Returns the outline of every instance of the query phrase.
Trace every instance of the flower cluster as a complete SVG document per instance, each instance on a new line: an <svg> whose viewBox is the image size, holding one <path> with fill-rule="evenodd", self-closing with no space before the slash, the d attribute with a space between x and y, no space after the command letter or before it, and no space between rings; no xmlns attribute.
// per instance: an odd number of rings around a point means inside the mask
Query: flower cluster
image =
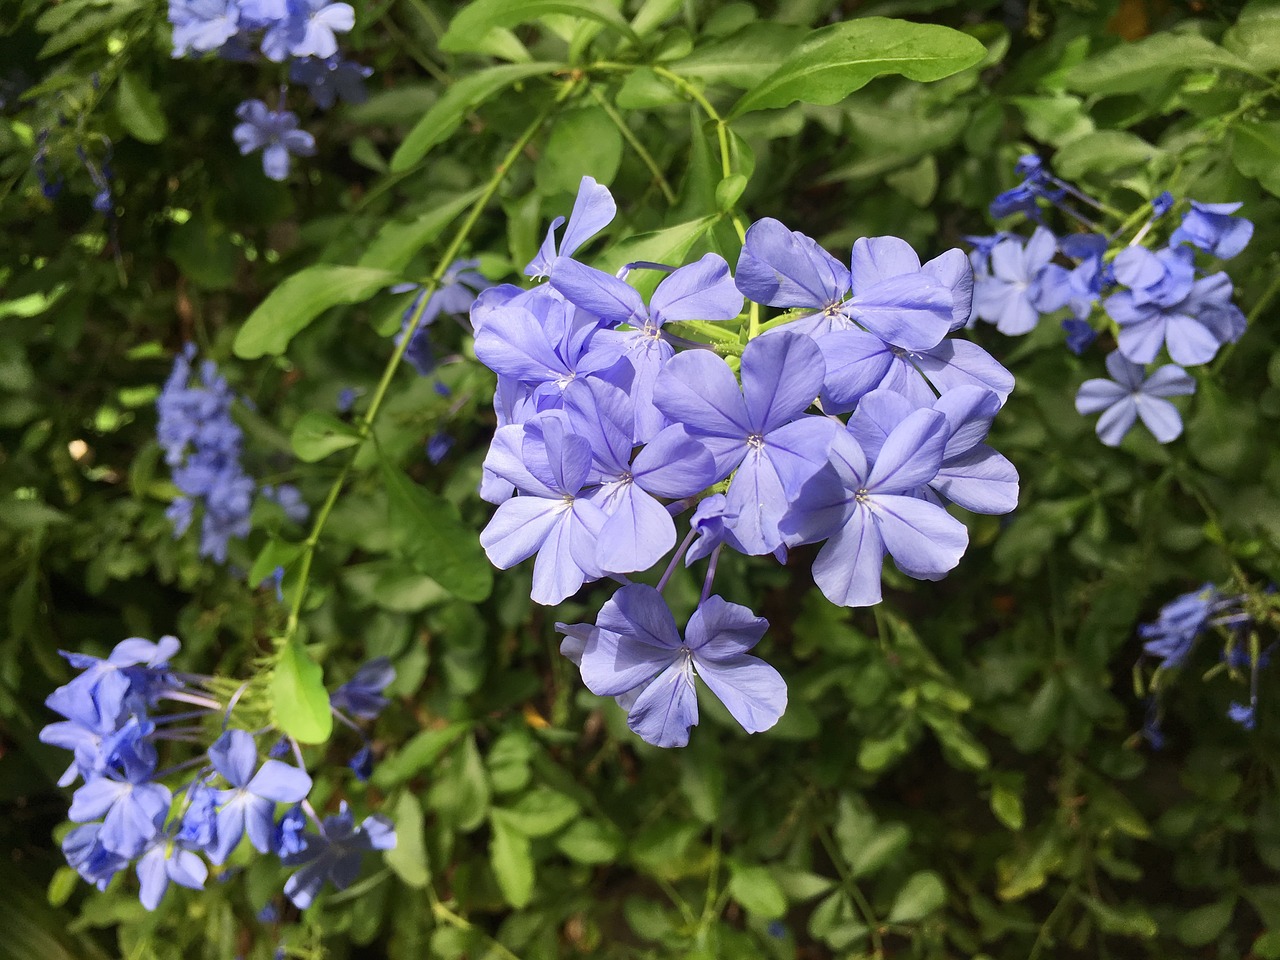
<svg viewBox="0 0 1280 960"><path fill-rule="evenodd" d="M1246 319L1232 302L1233 286L1225 271L1208 272L1200 261L1229 259L1242 251L1252 235L1252 223L1234 215L1242 204L1188 203L1176 228L1167 223L1177 203L1168 192L1150 203L1150 215L1131 238L1124 237L1127 221L1108 234L1091 217L1113 212L1050 172L1037 157L1027 156L1017 165L1024 182L997 197L990 206L993 217L1021 214L1037 223L1029 238L1006 232L971 238L975 273L974 314L1009 336L1030 333L1045 314L1068 311L1062 323L1068 348L1081 355L1105 330L1117 346L1106 362L1111 379L1090 379L1080 389L1075 405L1081 414L1101 413L1096 432L1106 445L1116 446L1139 418L1162 444L1181 434L1183 421L1168 397L1194 393L1195 381L1183 368L1211 362L1221 346L1240 338ZM1057 236L1044 224L1044 203L1064 213L1079 229ZM1147 374L1146 368L1164 354L1172 361ZM1149 246L1152 237L1167 236L1163 247ZM1087 215L1077 207L1093 207Z"/></svg>
<svg viewBox="0 0 1280 960"><path fill-rule="evenodd" d="M1229 718L1249 731L1255 728L1258 697L1258 674L1270 661L1271 647L1262 648L1257 633L1258 622L1248 608L1250 597L1244 593L1225 593L1208 582L1199 588L1180 595L1162 607L1155 621L1140 626L1138 632L1143 642L1143 659L1156 661L1156 676L1152 684L1153 694L1160 691L1163 672L1185 666L1201 637L1216 631L1223 642L1220 659L1225 668L1234 675L1248 671L1250 696L1247 702L1232 702L1228 710ZM1164 740L1160 727L1160 707L1154 694L1143 733L1155 748L1162 747Z"/></svg>
<svg viewBox="0 0 1280 960"><path fill-rule="evenodd" d="M197 386L191 383L196 350L190 343L175 359L174 366L157 400L158 419L157 437L180 493L167 510L176 537L184 534L193 521L197 505L203 508L199 554L225 563L229 540L248 536L256 482L244 471L240 459L244 433L231 417L234 395L212 360L201 362ZM261 487L262 495L280 504L291 521L303 522L309 511L296 488L286 485Z"/></svg>
<svg viewBox="0 0 1280 960"><path fill-rule="evenodd" d="M354 8L349 3L326 0L169 0L169 19L173 27L173 57L212 52L231 60L251 60L258 54L275 63L290 62L289 80L306 86L319 109L330 109L338 99L358 104L365 98L363 82L373 71L339 56L337 36L354 28ZM313 135L299 129L297 115L283 108L272 110L260 98L242 102L235 113L240 122L232 134L242 154L262 150L264 173L274 181L287 178L292 156L312 156L316 150Z"/></svg>
<svg viewBox="0 0 1280 960"><path fill-rule="evenodd" d="M693 676L700 677L747 731L771 728L786 707L786 684L775 669L749 653L766 631L766 621L710 592L722 548L780 558L802 543L823 543L813 567L816 583L833 603L859 607L879 602L885 553L910 577L938 580L957 564L968 543L967 528L944 509L948 502L982 513L1005 513L1016 505L1018 477L1012 464L982 441L1014 383L1009 373L977 345L949 337L969 320L972 279L967 257L956 249L924 264L904 241L887 236L856 241L849 269L804 236L769 218L750 226L734 277L716 253L679 268L637 264L666 272L647 303L627 281L572 259L579 248L611 222L617 209L607 189L586 177L567 223L558 217L525 274L550 281L528 290L506 284L483 291L471 311L476 356L499 376L495 404L499 425L484 463L481 495L499 507L480 537L490 560L502 570L534 557L532 599L556 605L590 581L609 577L622 584L592 624L557 624L589 690L619 699L639 736L661 746L683 745L698 717ZM701 600L682 636L661 592L682 558L685 564L708 559ZM789 310L744 344L718 322L739 320L745 301ZM628 575L648 570L672 554L658 587L631 582ZM693 507L688 531L678 547L675 517Z"/></svg>
<svg viewBox="0 0 1280 960"><path fill-rule="evenodd" d="M65 719L46 725L39 739L72 752L74 760L59 782L62 787L80 780L67 816L77 825L61 844L69 866L101 890L131 864L137 873L140 901L149 911L156 908L171 882L201 890L209 874L209 865L224 866L246 836L254 850L279 856L284 865L300 867L287 881L283 892L300 908L308 907L326 878L342 889L355 879L363 852L394 847L394 829L386 819L375 814L356 826L344 803L337 814L321 821L307 800L312 784L296 742L285 740L282 748L297 757L297 766L270 757L259 762L259 743L273 728L251 731L227 726L245 687L223 701L213 692L226 687L215 679L174 673L169 664L180 642L169 635L156 642L133 637L118 644L106 659L66 652L62 654L80 674L50 695L45 703ZM386 661L374 661L333 694L334 713L353 726L343 707L359 719L372 719L386 703L380 692L395 676ZM160 751L207 743L208 748L162 769ZM182 703L183 712L160 713L166 702ZM277 819L277 804L291 806ZM305 830L308 818L317 831Z"/></svg>

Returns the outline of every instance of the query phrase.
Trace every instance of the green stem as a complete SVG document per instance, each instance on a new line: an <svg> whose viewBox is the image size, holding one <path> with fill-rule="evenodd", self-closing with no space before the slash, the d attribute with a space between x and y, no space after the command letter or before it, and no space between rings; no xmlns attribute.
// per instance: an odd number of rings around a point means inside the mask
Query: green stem
<svg viewBox="0 0 1280 960"><path fill-rule="evenodd" d="M460 930L478 933L486 939L494 950L505 960L522 960L519 956L515 954L493 937L474 925L442 903L433 898L432 907L432 913L434 917Z"/></svg>
<svg viewBox="0 0 1280 960"><path fill-rule="evenodd" d="M841 878L841 884L849 893L868 927L873 949L873 956L881 960L885 956L879 921L876 917L872 907L849 872L844 860L824 823L819 820L817 828L818 838L828 854Z"/></svg>
<svg viewBox="0 0 1280 960"><path fill-rule="evenodd" d="M1280 291L1280 274L1277 274L1246 317L1246 326L1251 327ZM1226 345L1211 368L1211 372L1215 377L1219 374L1234 350L1238 341Z"/></svg>
<svg viewBox="0 0 1280 960"><path fill-rule="evenodd" d="M649 170L669 205L674 205L678 198L654 158L638 139L623 117L601 92L597 86L589 88L592 97L615 125L624 139Z"/></svg>
<svg viewBox="0 0 1280 960"><path fill-rule="evenodd" d="M580 79L575 77L567 80L553 101L530 123L503 158L480 196L472 206L466 219L456 232L433 272L423 285L423 294L386 366L358 428L360 438L328 492L304 544L298 581L295 589L285 634L280 643L280 649L295 635L306 593L314 557L319 540L359 453L370 436L374 422L411 340L420 325L432 292L437 288L508 172L547 120L578 85Z"/></svg>

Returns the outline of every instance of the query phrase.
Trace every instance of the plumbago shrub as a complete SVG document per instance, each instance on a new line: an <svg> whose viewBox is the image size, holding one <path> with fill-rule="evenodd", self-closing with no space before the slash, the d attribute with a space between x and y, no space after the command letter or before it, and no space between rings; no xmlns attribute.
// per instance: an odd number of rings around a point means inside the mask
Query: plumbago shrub
<svg viewBox="0 0 1280 960"><path fill-rule="evenodd" d="M171 0L167 3L19 0L0 28L0 608L0 741L8 870L0 914L16 957L562 957L1280 957L1280 821L1274 696L1280 562L1280 371L1274 331L1280 271L1280 4L1172 7L1139 0L993 4L642 2Z"/></svg>

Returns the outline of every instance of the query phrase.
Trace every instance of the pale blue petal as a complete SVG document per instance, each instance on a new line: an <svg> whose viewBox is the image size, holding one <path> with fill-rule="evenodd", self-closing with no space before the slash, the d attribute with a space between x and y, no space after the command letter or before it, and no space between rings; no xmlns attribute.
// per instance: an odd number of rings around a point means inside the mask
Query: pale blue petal
<svg viewBox="0 0 1280 960"><path fill-rule="evenodd" d="M947 461L930 485L949 500L972 512L993 515L1011 512L1018 505L1019 479L1016 469L1009 460L985 444L981 444L957 457Z"/></svg>
<svg viewBox="0 0 1280 960"><path fill-rule="evenodd" d="M968 544L968 531L964 524L950 515L941 507L925 500L907 496L875 495L871 501L873 514L886 550L904 570L919 571L931 574L945 573L957 565Z"/></svg>
<svg viewBox="0 0 1280 960"><path fill-rule="evenodd" d="M814 580L828 600L840 606L868 606L881 601L881 573L884 551L884 545L876 525L865 508L857 507L852 512L847 521L823 546L813 564Z"/></svg>
<svg viewBox="0 0 1280 960"><path fill-rule="evenodd" d="M745 439L752 431L746 403L731 369L722 358L709 351L690 350L678 354L668 362L659 375L654 387L654 403L671 422L683 424L693 435L704 434Z"/></svg>
<svg viewBox="0 0 1280 960"><path fill-rule="evenodd" d="M674 661L646 687L633 704L628 719L629 728L647 742L660 747L685 746L688 742L690 727L698 722L697 700L690 660L682 657Z"/></svg>
<svg viewBox="0 0 1280 960"><path fill-rule="evenodd" d="M509 569L539 551L567 508L563 501L530 496L517 496L502 503L480 535L480 542L491 563L499 569Z"/></svg>
<svg viewBox="0 0 1280 960"><path fill-rule="evenodd" d="M743 297L736 287L723 258L716 254L708 253L695 263L677 269L659 284L651 299L652 317L659 323L692 320L728 320L737 317L743 306Z"/></svg>
<svg viewBox="0 0 1280 960"><path fill-rule="evenodd" d="M550 285L576 306L592 313L612 325L624 323L639 327L648 319L648 312L638 292L628 284L612 275L562 256L555 264L550 277Z"/></svg>
<svg viewBox="0 0 1280 960"><path fill-rule="evenodd" d="M888 435L867 479L866 488L878 494L908 491L926 483L934 477L941 465L942 453L947 435L947 420L941 413L922 409L914 412L907 417Z"/></svg>
<svg viewBox="0 0 1280 960"><path fill-rule="evenodd" d="M249 793L277 802L294 803L302 800L309 793L312 783L311 777L303 769L272 759L267 759L259 770L248 783L247 789Z"/></svg>
<svg viewBox="0 0 1280 960"><path fill-rule="evenodd" d="M581 180L565 233L559 251L560 257L571 258L580 247L611 223L616 213L616 205L608 189L589 176L584 176Z"/></svg>
<svg viewBox="0 0 1280 960"><path fill-rule="evenodd" d="M849 289L850 275L847 269L809 237L789 230L777 220L766 217L752 225L747 231L743 248L735 272L738 289L748 298L758 303L781 307L815 307L821 309L839 302Z"/></svg>
<svg viewBox="0 0 1280 960"><path fill-rule="evenodd" d="M622 489L611 505L612 509L600 532L597 548L596 560L601 571L616 574L647 570L675 545L676 533L674 522L665 507L633 482L622 484Z"/></svg>
<svg viewBox="0 0 1280 960"><path fill-rule="evenodd" d="M748 607L728 602L718 596L711 596L701 603L691 616L685 631L686 644L694 652L696 661L700 667L705 662L716 662L736 657L749 651L758 643L768 628L768 621L757 616Z"/></svg>
<svg viewBox="0 0 1280 960"><path fill-rule="evenodd" d="M1104 444L1110 446L1118 446L1134 423L1137 415L1137 407L1133 395L1126 395L1103 412L1096 426L1096 432Z"/></svg>
<svg viewBox="0 0 1280 960"><path fill-rule="evenodd" d="M897 237L884 236L869 238L859 238L854 243L852 253L852 283L855 294L866 288L889 278L920 271L921 265L918 256L907 242Z"/></svg>
<svg viewBox="0 0 1280 960"><path fill-rule="evenodd" d="M1135 399L1136 412L1142 421L1160 443L1168 443L1175 439L1182 433L1183 425L1179 412L1169 401L1156 397L1139 394Z"/></svg>
<svg viewBox="0 0 1280 960"><path fill-rule="evenodd" d="M796 418L815 401L822 387L825 369L821 351L811 338L802 334L784 334L776 336L755 339L745 347L741 360L742 390L753 433L766 434Z"/></svg>
<svg viewBox="0 0 1280 960"><path fill-rule="evenodd" d="M846 314L884 341L908 350L920 350L936 347L951 329L953 297L949 289L932 276L922 272L886 279L858 293L843 309Z"/></svg>
<svg viewBox="0 0 1280 960"><path fill-rule="evenodd" d="M698 674L744 729L749 733L758 733L773 727L785 711L787 704L787 690L785 681L775 668L757 657L742 654L729 658L709 661L694 653L694 660Z"/></svg>
<svg viewBox="0 0 1280 960"><path fill-rule="evenodd" d="M657 496L675 498L690 496L706 488L719 479L713 457L703 444L691 438L683 428L677 425L665 429L656 436L636 455L632 469L635 482L643 489Z"/></svg>
<svg viewBox="0 0 1280 960"><path fill-rule="evenodd" d="M616 591L602 606L595 624L602 630L625 635L630 639L650 646L675 650L681 646L681 639L672 614L659 592L652 587L641 584L629 584Z"/></svg>

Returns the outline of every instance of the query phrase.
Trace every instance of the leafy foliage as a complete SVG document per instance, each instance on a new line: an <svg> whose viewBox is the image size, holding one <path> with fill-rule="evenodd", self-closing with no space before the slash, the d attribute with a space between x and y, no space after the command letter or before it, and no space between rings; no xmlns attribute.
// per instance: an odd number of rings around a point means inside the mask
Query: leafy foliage
<svg viewBox="0 0 1280 960"><path fill-rule="evenodd" d="M1278 618L1267 588L1280 577L1279 364L1273 323L1280 272L1280 13L1272 0L1184 7L1137 0L1059 0L1028 6L957 3L779 4L495 0L359 3L341 54L373 67L366 101L319 108L296 80L284 98L317 145L276 183L231 138L239 102L276 99L287 65L198 54L175 60L164 7L130 0L17 0L0 31L0 476L0 725L5 848L20 867L5 908L18 948L53 957L481 957L1280 957L1280 797L1277 793L1275 667L1263 664ZM1064 350L1056 315L1016 341L984 325L967 334L1017 377L990 437L1021 474L1020 506L1008 519L964 514L971 549L947 580L924 584L886 568L884 605L854 611L830 605L809 580L810 547L785 567L725 554L718 576L727 600L753 607L772 624L760 650L788 681L788 711L773 729L748 737L713 696L700 699L701 728L682 752L637 741L616 704L583 691L552 625L593 619L607 591L589 586L551 611L531 603L528 571L491 572L476 540L492 511L476 494L494 425L494 375L476 359L471 329L442 298L456 261L474 257L488 282L516 282L585 174L611 189L619 217L578 257L610 272L637 260L683 265L713 252L736 264L746 222L771 216L839 251L861 236L898 235L929 256L1000 227L987 210L1027 152L1139 228L1159 195L1242 204L1254 238L1228 266L1248 331L1200 371L1181 438L1165 446L1134 430L1115 449L1101 445L1071 400L1102 365ZM79 882L57 848L66 835L65 755L39 742L49 692L72 676L58 649L104 656L123 637L181 636L180 671L216 675L252 730L274 723L303 742L317 810L333 816L341 804L395 821L397 846L301 912L282 897L286 871L242 844L203 891L171 888L154 913L142 908L131 871L100 892ZM178 494L156 438L156 402L175 356L190 342L226 376L246 472L262 485L294 484L313 515L299 526L280 502L258 496L223 565L201 557L195 534L175 538L166 512ZM1208 624L1184 661L1155 670L1137 630L1174 598L1207 583L1240 601L1253 633ZM357 779L327 693L376 656L395 664L389 706L371 730L372 777ZM697 320L679 331L738 361L738 333ZM696 605L700 583L679 567L666 590L683 623ZM1254 684L1253 730L1228 718ZM1142 734L1153 702L1161 715L1162 750ZM662 276L638 270L628 277L647 297Z"/></svg>

